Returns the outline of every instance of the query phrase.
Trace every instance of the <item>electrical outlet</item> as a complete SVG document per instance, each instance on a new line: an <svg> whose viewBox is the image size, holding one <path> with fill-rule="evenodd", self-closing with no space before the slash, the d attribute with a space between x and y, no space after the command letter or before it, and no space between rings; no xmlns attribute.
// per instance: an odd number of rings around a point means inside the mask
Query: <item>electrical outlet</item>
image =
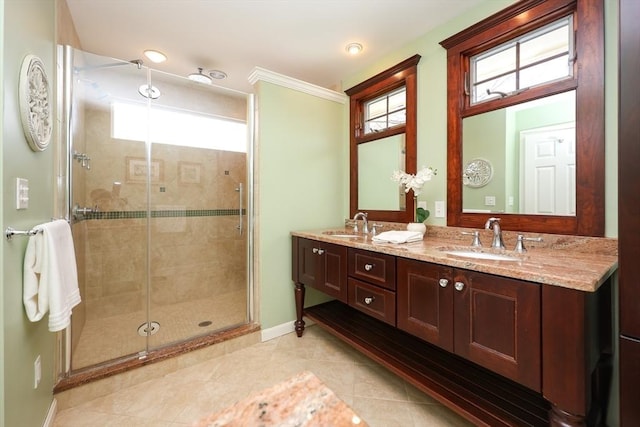
<svg viewBox="0 0 640 427"><path fill-rule="evenodd" d="M34 389L37 389L40 383L41 379L41 359L40 355L38 355L34 362Z"/></svg>
<svg viewBox="0 0 640 427"><path fill-rule="evenodd" d="M445 216L445 206L444 201L435 201L435 217L440 218L444 218Z"/></svg>
<svg viewBox="0 0 640 427"><path fill-rule="evenodd" d="M485 205L488 206L495 206L496 204L496 200L495 196L485 196Z"/></svg>

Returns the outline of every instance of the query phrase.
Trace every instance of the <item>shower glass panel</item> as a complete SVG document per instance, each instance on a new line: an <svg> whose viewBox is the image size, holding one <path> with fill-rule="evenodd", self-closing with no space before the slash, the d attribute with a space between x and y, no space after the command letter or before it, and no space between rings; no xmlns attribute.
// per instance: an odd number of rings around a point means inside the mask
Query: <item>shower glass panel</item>
<svg viewBox="0 0 640 427"><path fill-rule="evenodd" d="M70 372L139 357L153 350L245 324L250 321L249 309L247 208L248 178L247 95L192 82L187 79L155 71L138 64L94 55L65 47L68 121L65 125L68 143L68 205L75 245L82 302L73 312L70 339Z"/></svg>

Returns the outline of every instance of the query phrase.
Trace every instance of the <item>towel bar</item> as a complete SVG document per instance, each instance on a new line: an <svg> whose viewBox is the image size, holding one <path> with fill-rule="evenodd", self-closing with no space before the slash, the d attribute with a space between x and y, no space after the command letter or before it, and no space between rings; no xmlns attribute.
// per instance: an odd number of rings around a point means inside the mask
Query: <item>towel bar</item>
<svg viewBox="0 0 640 427"><path fill-rule="evenodd" d="M9 241L13 238L12 237L17 235L24 236L32 236L42 231L42 230L37 229L25 230L27 231L21 230L16 230L11 227L7 227L5 231L5 236L8 241Z"/></svg>

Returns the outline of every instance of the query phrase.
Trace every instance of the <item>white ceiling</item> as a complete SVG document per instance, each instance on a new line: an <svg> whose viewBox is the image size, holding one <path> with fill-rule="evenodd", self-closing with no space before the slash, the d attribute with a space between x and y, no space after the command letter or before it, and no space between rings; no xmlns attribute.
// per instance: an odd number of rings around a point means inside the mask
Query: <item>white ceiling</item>
<svg viewBox="0 0 640 427"><path fill-rule="evenodd" d="M382 57L484 0L66 0L84 51L124 60L145 59L146 66L185 77L201 66L205 70L219 69L227 73L229 77L215 84L246 92L253 91L247 77L256 66L331 89L340 89L340 79L364 69ZM154 64L142 57L144 49L158 49L168 56L166 63ZM365 50L357 57L349 56L344 49L349 42L360 42Z"/></svg>

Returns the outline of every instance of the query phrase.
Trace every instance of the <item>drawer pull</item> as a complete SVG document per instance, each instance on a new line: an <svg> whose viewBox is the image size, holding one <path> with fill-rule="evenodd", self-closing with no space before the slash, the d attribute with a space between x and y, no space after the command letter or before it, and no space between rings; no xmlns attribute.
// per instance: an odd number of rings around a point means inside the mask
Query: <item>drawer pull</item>
<svg viewBox="0 0 640 427"><path fill-rule="evenodd" d="M454 286L457 291L462 291L464 289L465 285L463 282L455 282L455 284Z"/></svg>
<svg viewBox="0 0 640 427"><path fill-rule="evenodd" d="M364 267L366 271L370 271L374 268L374 264L365 264Z"/></svg>
<svg viewBox="0 0 640 427"><path fill-rule="evenodd" d="M449 283L448 279L441 279L439 280L439 284L442 288L446 288L448 285L448 281Z"/></svg>
<svg viewBox="0 0 640 427"><path fill-rule="evenodd" d="M325 252L323 249L318 249L318 254L321 255Z"/></svg>
<svg viewBox="0 0 640 427"><path fill-rule="evenodd" d="M375 297L366 297L364 298L364 302L366 305L370 305L375 299Z"/></svg>

